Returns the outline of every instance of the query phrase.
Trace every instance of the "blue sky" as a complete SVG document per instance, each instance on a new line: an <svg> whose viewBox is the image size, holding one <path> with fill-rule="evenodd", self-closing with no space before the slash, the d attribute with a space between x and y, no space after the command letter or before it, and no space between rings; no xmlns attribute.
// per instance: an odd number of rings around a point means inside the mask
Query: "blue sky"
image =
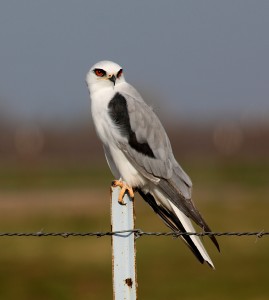
<svg viewBox="0 0 269 300"><path fill-rule="evenodd" d="M139 1L127 2L115 0L111 1L37 1L31 0L17 1L7 0L0 3L0 116L26 121L52 123L71 123L89 119L90 106L85 81L85 76L90 67L99 60L107 59L113 60L123 66L127 80L140 90L146 101L158 112L170 117L185 120L206 121L222 119L269 118L269 33L269 1L158 1Z"/></svg>

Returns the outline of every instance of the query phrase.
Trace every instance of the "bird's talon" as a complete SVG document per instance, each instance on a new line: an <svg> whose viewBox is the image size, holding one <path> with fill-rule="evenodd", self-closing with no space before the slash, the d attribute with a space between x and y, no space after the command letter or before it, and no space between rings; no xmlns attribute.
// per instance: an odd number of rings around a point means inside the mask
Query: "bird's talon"
<svg viewBox="0 0 269 300"><path fill-rule="evenodd" d="M120 200L119 198L118 202L119 204L125 206L127 204L122 200L124 199Z"/></svg>
<svg viewBox="0 0 269 300"><path fill-rule="evenodd" d="M119 204L123 205L127 205L126 204L123 200L123 198L126 192L128 193L132 201L134 200L134 192L132 188L130 187L125 183L119 180L113 180L112 183L112 187L120 187L121 189L118 200Z"/></svg>

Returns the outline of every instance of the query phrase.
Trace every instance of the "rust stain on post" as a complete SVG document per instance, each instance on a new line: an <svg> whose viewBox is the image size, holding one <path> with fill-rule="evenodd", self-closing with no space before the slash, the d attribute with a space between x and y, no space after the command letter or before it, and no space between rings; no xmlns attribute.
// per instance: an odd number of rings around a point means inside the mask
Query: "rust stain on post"
<svg viewBox="0 0 269 300"><path fill-rule="evenodd" d="M126 280L125 278L125 283L131 288L132 288L133 282L131 278L127 278Z"/></svg>

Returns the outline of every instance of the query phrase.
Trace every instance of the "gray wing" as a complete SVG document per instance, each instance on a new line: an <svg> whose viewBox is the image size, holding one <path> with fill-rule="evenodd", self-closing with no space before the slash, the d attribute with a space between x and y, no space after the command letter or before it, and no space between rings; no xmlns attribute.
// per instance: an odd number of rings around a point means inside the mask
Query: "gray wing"
<svg viewBox="0 0 269 300"><path fill-rule="evenodd" d="M133 98L129 93L122 93L126 101L130 124L130 128L134 135L137 144L144 147L135 146L130 143L120 143L119 146L129 160L138 170L144 176L152 182L157 185L159 189L163 192L176 207L200 226L206 231L211 231L199 212L194 205L191 199L191 193L192 183L189 177L179 165L174 157L169 139L160 121L153 111L142 99L137 93ZM218 248L217 242L214 236L210 236L212 240Z"/></svg>
<svg viewBox="0 0 269 300"><path fill-rule="evenodd" d="M151 155L142 151L138 151L136 147L133 147L129 144L121 144L120 146L129 159L130 157L140 168L144 170L143 175L156 182L156 178L169 180L173 178L179 181L181 193L184 193L187 198L192 197L190 196L192 183L189 177L178 164L174 157L169 139L161 123L156 115L150 107L140 98L135 99L128 94L122 93L126 100L131 129L134 132L137 142L142 145L147 145L152 153Z"/></svg>

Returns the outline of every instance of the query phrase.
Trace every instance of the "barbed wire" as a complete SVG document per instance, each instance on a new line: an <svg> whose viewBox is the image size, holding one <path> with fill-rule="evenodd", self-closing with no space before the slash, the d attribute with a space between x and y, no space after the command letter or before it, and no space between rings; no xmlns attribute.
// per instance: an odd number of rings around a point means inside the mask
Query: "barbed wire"
<svg viewBox="0 0 269 300"><path fill-rule="evenodd" d="M119 236L123 234L130 233L130 234L134 233L136 239L145 236L154 236L158 237L165 236L171 236L175 238L182 236L189 236L193 235L201 237L204 236L235 236L239 237L246 236L256 236L257 238L261 238L269 235L269 232L265 232L264 230L257 232L197 232L179 232L181 231L173 232L145 232L140 229L133 229L129 230L114 231L100 232L45 232L41 231L35 232L0 232L0 237L61 237L65 238L72 237L94 237L94 236L98 238L106 236L118 235Z"/></svg>

